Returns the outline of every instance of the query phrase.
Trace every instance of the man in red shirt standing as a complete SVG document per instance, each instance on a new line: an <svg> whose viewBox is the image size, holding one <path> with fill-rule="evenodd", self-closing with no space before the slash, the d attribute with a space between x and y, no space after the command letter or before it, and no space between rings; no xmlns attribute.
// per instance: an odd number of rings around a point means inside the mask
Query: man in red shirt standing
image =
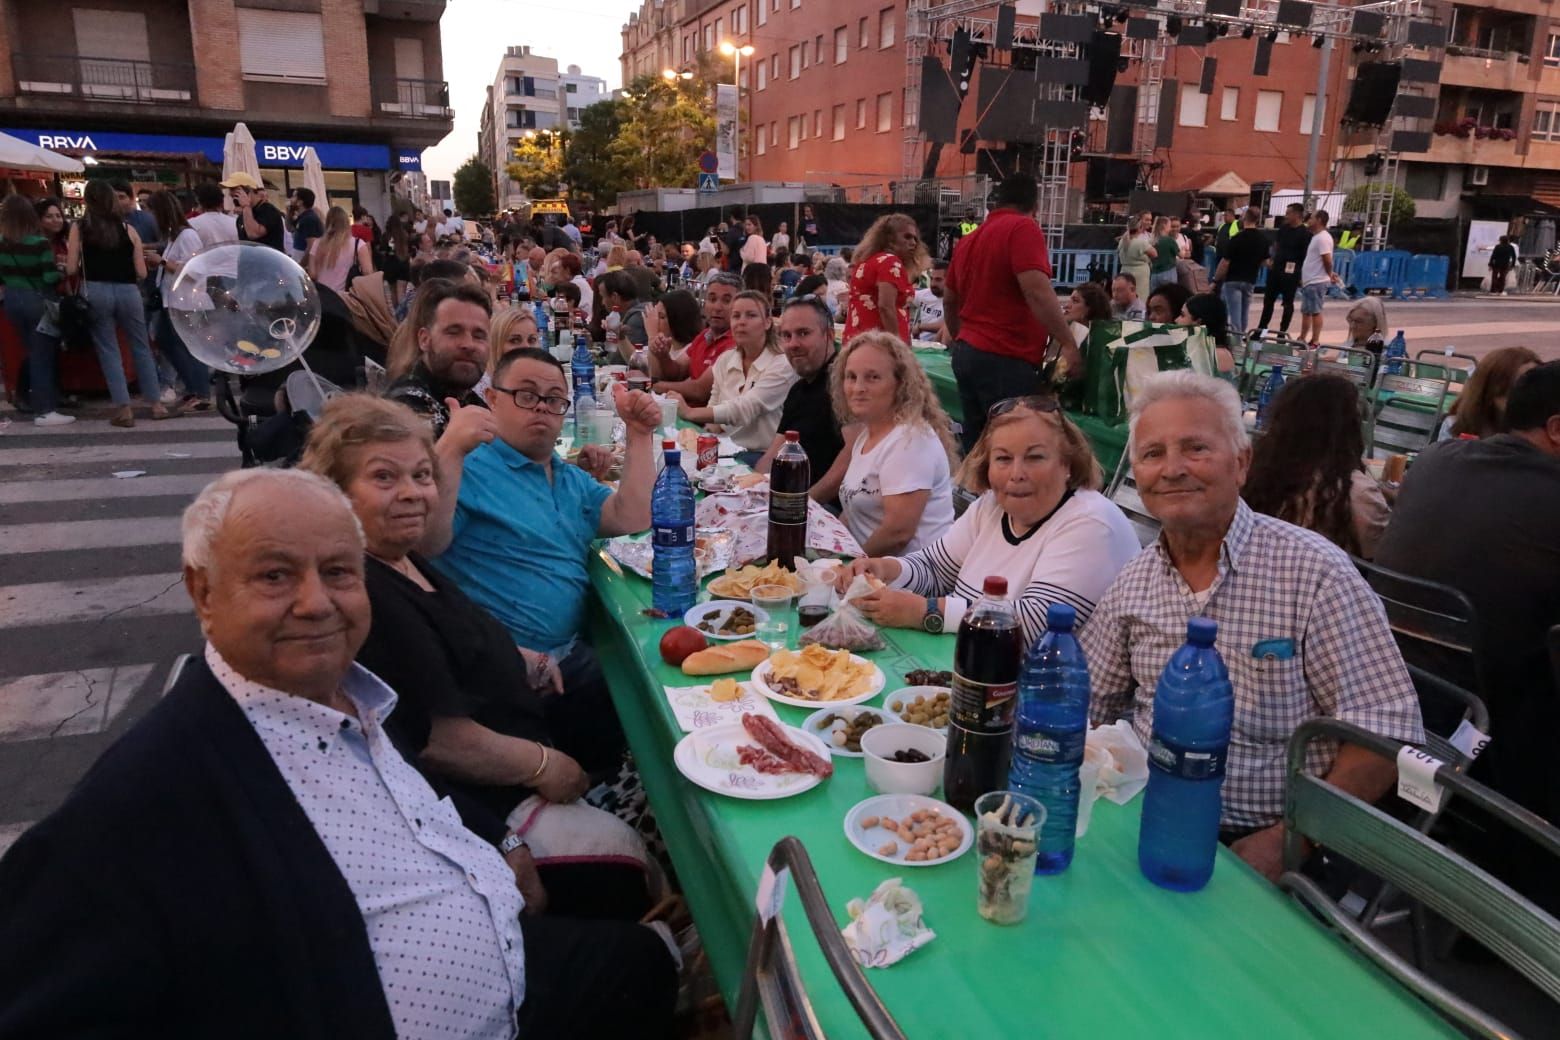
<svg viewBox="0 0 1560 1040"><path fill-rule="evenodd" d="M1059 344L1059 355L1070 378L1083 375L1083 360L1051 283L1051 269L1044 235L1035 218L1038 206L1038 187L1032 175L1018 173L1005 178L993 195L993 208L976 231L961 238L953 254L943 300L945 328L953 339L950 355L962 405L963 448L968 453L984 428L989 407L1003 399L1042 392L1045 385L1040 371L1049 358L1046 343Z"/></svg>

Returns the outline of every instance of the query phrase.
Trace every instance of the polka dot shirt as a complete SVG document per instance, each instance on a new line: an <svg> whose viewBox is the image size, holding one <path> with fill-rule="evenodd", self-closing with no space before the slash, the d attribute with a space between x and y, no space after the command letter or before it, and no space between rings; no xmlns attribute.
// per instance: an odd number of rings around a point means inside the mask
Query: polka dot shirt
<svg viewBox="0 0 1560 1040"><path fill-rule="evenodd" d="M209 644L205 659L246 716L345 879L358 904L399 1040L514 1037L517 1011L524 997L524 966L519 914L524 904L511 871L498 852L464 827L449 799L438 800L424 779L399 755L383 732L382 722L394 706L397 695L368 671L355 664L341 686L358 711L357 719L304 698L271 689L240 677Z"/></svg>

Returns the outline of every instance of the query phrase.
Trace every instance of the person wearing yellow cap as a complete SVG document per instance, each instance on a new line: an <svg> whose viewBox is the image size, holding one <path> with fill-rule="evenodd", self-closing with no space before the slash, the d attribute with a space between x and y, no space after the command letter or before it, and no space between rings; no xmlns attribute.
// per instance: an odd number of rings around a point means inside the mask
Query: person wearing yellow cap
<svg viewBox="0 0 1560 1040"><path fill-rule="evenodd" d="M236 172L221 182L221 186L230 191L237 212L236 221L240 241L253 241L284 252L285 225L281 211L266 199L266 184L246 172Z"/></svg>

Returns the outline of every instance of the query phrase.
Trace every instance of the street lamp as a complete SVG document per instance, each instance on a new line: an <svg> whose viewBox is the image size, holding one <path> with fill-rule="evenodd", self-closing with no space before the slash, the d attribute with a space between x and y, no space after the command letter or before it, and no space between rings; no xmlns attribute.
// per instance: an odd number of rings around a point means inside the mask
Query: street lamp
<svg viewBox="0 0 1560 1040"><path fill-rule="evenodd" d="M742 90L740 80L740 65L742 58L752 56L756 50L751 44L737 45L728 40L720 41L718 49L722 55L730 56L734 63L734 77L733 82L738 94L739 108L739 114L742 110L741 102ZM751 178L751 157L749 163L749 175ZM739 142L739 163L741 146Z"/></svg>
<svg viewBox="0 0 1560 1040"><path fill-rule="evenodd" d="M667 68L662 70L662 77L669 82L674 82L679 79L684 80L690 80L694 77L694 73L689 70L678 71L670 68Z"/></svg>

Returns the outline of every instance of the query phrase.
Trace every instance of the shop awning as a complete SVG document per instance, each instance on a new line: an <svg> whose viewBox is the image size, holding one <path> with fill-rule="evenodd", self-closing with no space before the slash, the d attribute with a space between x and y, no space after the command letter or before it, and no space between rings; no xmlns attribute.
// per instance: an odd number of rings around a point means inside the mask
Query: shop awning
<svg viewBox="0 0 1560 1040"><path fill-rule="evenodd" d="M80 161L6 134L0 133L0 168L50 173L81 173L86 168Z"/></svg>

